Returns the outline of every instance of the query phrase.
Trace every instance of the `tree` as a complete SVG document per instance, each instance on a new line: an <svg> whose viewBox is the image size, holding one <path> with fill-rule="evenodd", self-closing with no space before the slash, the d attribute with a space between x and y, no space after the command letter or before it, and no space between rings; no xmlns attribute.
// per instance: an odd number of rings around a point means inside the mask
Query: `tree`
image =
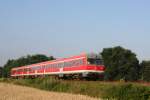
<svg viewBox="0 0 150 100"><path fill-rule="evenodd" d="M3 69L4 68L0 67L0 77L2 77Z"/></svg>
<svg viewBox="0 0 150 100"><path fill-rule="evenodd" d="M19 58L14 60L15 59L10 60L9 59L5 65L4 64L3 75L5 77L9 77L10 75L10 70L15 67L20 67L21 66L28 65L41 62L50 60L54 60L55 58L52 56L48 57L44 55L40 54L35 54L37 55L29 55L22 57Z"/></svg>
<svg viewBox="0 0 150 100"><path fill-rule="evenodd" d="M142 80L150 82L150 61L142 61L141 65L140 63L141 69L141 78Z"/></svg>
<svg viewBox="0 0 150 100"><path fill-rule="evenodd" d="M134 81L138 79L139 77L139 71L140 69L139 62L135 54L136 53L131 52L131 50L128 50L123 48L119 46L111 48L104 48L101 54L103 58L105 66L106 66L105 75L105 80L118 80L122 79L130 81Z"/></svg>

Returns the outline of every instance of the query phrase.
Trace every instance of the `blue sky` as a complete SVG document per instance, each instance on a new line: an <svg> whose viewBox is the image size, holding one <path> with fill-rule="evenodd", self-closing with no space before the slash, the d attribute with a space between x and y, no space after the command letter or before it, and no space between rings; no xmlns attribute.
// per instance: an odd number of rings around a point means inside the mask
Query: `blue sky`
<svg viewBox="0 0 150 100"><path fill-rule="evenodd" d="M82 53L83 52L101 52L103 48L111 47L120 45L126 48L130 49L137 54L137 57L141 60L146 59L146 60L150 59L150 5L150 0L0 0L0 65L5 64L8 59L16 58L22 56L29 54L35 54L39 53L48 55L52 55L56 57L65 57Z"/></svg>

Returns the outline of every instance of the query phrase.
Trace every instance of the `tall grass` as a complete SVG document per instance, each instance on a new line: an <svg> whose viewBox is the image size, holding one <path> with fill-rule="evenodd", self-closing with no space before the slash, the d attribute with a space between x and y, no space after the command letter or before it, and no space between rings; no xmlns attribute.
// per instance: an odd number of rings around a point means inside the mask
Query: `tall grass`
<svg viewBox="0 0 150 100"><path fill-rule="evenodd" d="M150 87L136 84L130 83L119 82L117 83L106 82L92 81L67 81L57 80L48 78L45 78L41 79L0 79L1 82L5 82L22 85L28 86L45 90L50 91L65 92L70 93L87 95L93 97L101 98L109 100L146 100L150 100Z"/></svg>
<svg viewBox="0 0 150 100"><path fill-rule="evenodd" d="M120 84L122 85L114 86L113 86L107 90L107 94L106 92L104 96L106 98L112 99L123 100L150 100L150 89L147 88L143 86L139 86L131 84Z"/></svg>

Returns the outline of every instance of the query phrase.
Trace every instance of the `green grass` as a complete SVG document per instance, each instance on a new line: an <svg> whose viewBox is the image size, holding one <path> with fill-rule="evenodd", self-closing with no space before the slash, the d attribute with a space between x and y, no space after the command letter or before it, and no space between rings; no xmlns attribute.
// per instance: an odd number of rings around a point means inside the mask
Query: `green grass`
<svg viewBox="0 0 150 100"><path fill-rule="evenodd" d="M150 87L138 84L131 83L117 82L109 82L91 81L73 81L55 80L50 78L38 79L8 79L2 78L4 79L0 79L0 82L4 82L11 83L15 84L28 86L45 90L50 91L64 92L68 93L79 94L87 95L93 97L101 98L109 100L146 100L150 100Z"/></svg>

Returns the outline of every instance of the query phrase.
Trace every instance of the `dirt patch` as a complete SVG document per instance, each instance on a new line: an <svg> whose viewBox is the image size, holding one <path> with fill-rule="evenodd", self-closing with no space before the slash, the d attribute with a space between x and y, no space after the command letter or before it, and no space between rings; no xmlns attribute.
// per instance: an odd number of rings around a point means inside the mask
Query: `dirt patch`
<svg viewBox="0 0 150 100"><path fill-rule="evenodd" d="M77 95L64 93L50 92L37 89L23 86L14 85L12 84L0 83L0 100L99 100L101 99L92 98L87 96L81 95Z"/></svg>

